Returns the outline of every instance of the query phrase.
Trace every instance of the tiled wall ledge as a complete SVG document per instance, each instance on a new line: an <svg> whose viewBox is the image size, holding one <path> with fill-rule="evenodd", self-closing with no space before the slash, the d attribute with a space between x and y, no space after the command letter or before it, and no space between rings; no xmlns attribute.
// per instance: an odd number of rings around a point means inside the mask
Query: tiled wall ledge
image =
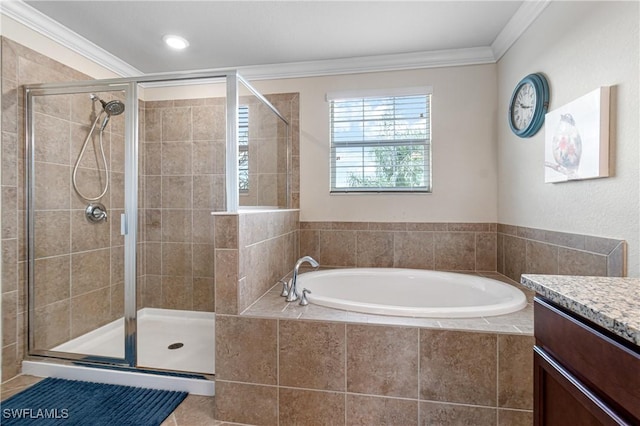
<svg viewBox="0 0 640 426"><path fill-rule="evenodd" d="M621 240L523 227L501 224L497 224L497 271L516 281L520 282L520 275L524 273L537 274L599 276L621 277L626 275L626 242Z"/></svg>
<svg viewBox="0 0 640 426"><path fill-rule="evenodd" d="M358 222L300 222L300 255L312 255L322 266L339 267L388 267L464 271L496 271L497 263L497 240L495 223L452 223Z"/></svg>
<svg viewBox="0 0 640 426"><path fill-rule="evenodd" d="M277 210L270 211L233 214L215 215L215 289L216 313L227 314L238 314L257 300L279 279L285 276L293 267L298 255L298 225L299 210Z"/></svg>
<svg viewBox="0 0 640 426"><path fill-rule="evenodd" d="M532 424L532 336L431 329L427 328L344 323L337 322L216 315L216 418L225 421L258 425L327 424L395 424L410 425L427 424L454 425L461 424Z"/></svg>

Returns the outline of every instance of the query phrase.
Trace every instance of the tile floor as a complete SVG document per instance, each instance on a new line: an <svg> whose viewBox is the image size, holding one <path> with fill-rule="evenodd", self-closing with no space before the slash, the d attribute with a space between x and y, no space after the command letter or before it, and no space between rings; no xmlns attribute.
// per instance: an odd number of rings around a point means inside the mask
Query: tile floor
<svg viewBox="0 0 640 426"><path fill-rule="evenodd" d="M215 411L214 397L209 397L194 395L189 395L160 426L216 426L237 425L234 423L222 422L214 419L214 409ZM25 375L19 375L1 384L1 401L39 382L43 378Z"/></svg>

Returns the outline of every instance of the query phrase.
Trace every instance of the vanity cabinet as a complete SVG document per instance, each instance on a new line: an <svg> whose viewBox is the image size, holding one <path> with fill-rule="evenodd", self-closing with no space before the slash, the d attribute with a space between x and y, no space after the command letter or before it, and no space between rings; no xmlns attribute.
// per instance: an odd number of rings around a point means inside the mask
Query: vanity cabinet
<svg viewBox="0 0 640 426"><path fill-rule="evenodd" d="M537 426L640 425L640 347L619 337L571 312L554 304L540 295L534 299L534 331L536 342L534 349L534 422Z"/></svg>

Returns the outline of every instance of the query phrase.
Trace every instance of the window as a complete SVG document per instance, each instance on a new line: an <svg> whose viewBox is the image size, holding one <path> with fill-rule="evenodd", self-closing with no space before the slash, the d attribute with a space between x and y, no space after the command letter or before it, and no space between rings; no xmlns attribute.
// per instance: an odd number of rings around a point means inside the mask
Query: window
<svg viewBox="0 0 640 426"><path fill-rule="evenodd" d="M430 88L404 89L391 97L373 92L355 96L347 94L337 95L327 95L330 105L331 171L331 192L431 192L431 173Z"/></svg>
<svg viewBox="0 0 640 426"><path fill-rule="evenodd" d="M246 193L249 189L249 110L248 106L240 106L238 112L239 125L238 138L238 144L239 150L238 157L239 165L238 170L239 174L238 178L239 182L239 192Z"/></svg>

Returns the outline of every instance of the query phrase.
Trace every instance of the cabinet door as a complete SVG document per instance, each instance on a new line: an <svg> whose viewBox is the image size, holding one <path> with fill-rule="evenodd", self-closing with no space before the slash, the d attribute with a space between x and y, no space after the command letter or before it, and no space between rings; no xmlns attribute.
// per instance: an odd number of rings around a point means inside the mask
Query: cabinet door
<svg viewBox="0 0 640 426"><path fill-rule="evenodd" d="M536 426L563 426L572 425L589 426L612 425L630 425L587 388L542 348L534 346L534 380L535 404L534 413Z"/></svg>

